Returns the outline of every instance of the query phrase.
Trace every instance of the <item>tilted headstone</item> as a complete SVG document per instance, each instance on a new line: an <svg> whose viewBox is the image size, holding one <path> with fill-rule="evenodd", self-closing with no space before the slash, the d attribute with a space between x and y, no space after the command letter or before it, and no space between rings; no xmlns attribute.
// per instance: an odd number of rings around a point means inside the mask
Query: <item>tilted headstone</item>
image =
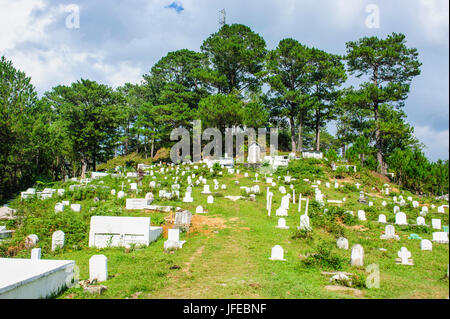
<svg viewBox="0 0 450 319"><path fill-rule="evenodd" d="M299 229L301 230L305 230L310 231L311 229L309 216L305 214L300 216L300 224Z"/></svg>
<svg viewBox="0 0 450 319"><path fill-rule="evenodd" d="M54 208L55 212L63 212L64 210L64 204L60 203L57 203Z"/></svg>
<svg viewBox="0 0 450 319"><path fill-rule="evenodd" d="M35 247L39 240L38 236L34 234L30 234L32 235L28 235L25 239L25 248L28 249Z"/></svg>
<svg viewBox="0 0 450 319"><path fill-rule="evenodd" d="M348 250L348 239L344 238L345 237L341 237L337 239L337 246L339 249L343 249Z"/></svg>
<svg viewBox="0 0 450 319"><path fill-rule="evenodd" d="M65 237L65 235L63 231L59 230L57 231L55 231L52 236L52 246L51 250L54 251L58 249L60 249L64 247Z"/></svg>
<svg viewBox="0 0 450 319"><path fill-rule="evenodd" d="M72 211L76 212L80 212L81 210L81 205L79 204L71 204L70 207Z"/></svg>

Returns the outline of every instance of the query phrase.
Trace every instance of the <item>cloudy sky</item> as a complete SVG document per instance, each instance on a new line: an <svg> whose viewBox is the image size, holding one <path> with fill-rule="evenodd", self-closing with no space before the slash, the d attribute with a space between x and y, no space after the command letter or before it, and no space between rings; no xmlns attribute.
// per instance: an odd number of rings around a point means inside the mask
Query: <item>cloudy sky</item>
<svg viewBox="0 0 450 319"><path fill-rule="evenodd" d="M421 75L414 79L405 108L410 123L414 126L416 136L427 146L426 153L431 160L449 159L449 15L449 0L246 0L142 0L112 1L72 0L68 1L44 0L0 0L0 55L4 55L29 76L40 94L59 84L68 84L83 77L116 87L126 82L138 83L151 66L168 52L184 48L198 51L204 39L219 29L219 11L225 7L227 24L240 23L249 26L266 40L268 49L273 49L282 38L292 37L309 46L314 46L332 53L345 54L345 42L372 35L383 37L393 32L404 33L407 38L407 46L418 48L420 60L423 64ZM375 4L379 10L379 28L369 28L366 22L375 12L366 10ZM76 14L79 9L79 25Z"/></svg>

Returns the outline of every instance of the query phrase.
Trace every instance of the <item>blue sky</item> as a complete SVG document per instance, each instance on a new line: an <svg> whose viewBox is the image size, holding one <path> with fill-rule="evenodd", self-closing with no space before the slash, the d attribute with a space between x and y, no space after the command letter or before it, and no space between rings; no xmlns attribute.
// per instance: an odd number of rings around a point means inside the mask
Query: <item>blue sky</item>
<svg viewBox="0 0 450 319"><path fill-rule="evenodd" d="M449 159L449 33L448 0L269 0L184 0L180 1L152 0L103 1L81 0L62 1L50 0L0 0L0 55L4 55L29 76L40 94L59 84L68 84L81 78L87 78L116 87L128 82L138 83L151 66L170 51L181 49L199 50L204 39L219 29L219 11L225 7L227 14L227 23L241 23L249 26L266 40L268 49L273 49L282 38L292 37L309 46L313 46L337 54L345 54L345 42L372 35L383 37L393 32L403 32L407 38L407 45L419 49L419 60L423 63L421 76L414 78L405 108L409 122L415 127L415 135L427 146L426 153L431 160ZM370 4L376 4L380 10L380 28L368 28L365 22L368 15L365 8ZM66 10L69 4L76 4L80 10L80 28L67 28L66 21L73 11Z"/></svg>

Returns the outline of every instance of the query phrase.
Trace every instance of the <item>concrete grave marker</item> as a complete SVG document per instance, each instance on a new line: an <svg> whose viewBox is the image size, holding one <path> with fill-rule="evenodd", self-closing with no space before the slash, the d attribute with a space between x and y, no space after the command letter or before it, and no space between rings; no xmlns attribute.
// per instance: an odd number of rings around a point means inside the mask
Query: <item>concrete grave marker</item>
<svg viewBox="0 0 450 319"><path fill-rule="evenodd" d="M65 235L63 231L59 230L57 231L55 231L52 235L52 246L51 250L54 251L55 251L64 247L65 237Z"/></svg>
<svg viewBox="0 0 450 319"><path fill-rule="evenodd" d="M358 244L357 244L352 247L351 256L351 266L362 267L364 264L364 250L362 246Z"/></svg>
<svg viewBox="0 0 450 319"><path fill-rule="evenodd" d="M270 260L279 261L286 261L284 258L284 251L282 247L278 245L277 245L272 248Z"/></svg>
<svg viewBox="0 0 450 319"><path fill-rule="evenodd" d="M339 249L343 249L348 250L348 239L344 238L345 237L341 237L337 239L337 246Z"/></svg>
<svg viewBox="0 0 450 319"><path fill-rule="evenodd" d="M103 255L93 255L89 260L89 278L92 279L96 279L98 283L99 282L107 281L108 277L107 257Z"/></svg>

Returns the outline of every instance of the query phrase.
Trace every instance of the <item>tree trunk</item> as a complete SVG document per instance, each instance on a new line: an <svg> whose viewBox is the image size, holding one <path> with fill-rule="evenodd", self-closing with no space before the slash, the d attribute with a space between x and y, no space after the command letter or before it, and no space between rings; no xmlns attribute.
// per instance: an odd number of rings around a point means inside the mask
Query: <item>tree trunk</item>
<svg viewBox="0 0 450 319"><path fill-rule="evenodd" d="M302 153L303 147L303 120L301 119L299 119L298 134L298 152L301 153Z"/></svg>
<svg viewBox="0 0 450 319"><path fill-rule="evenodd" d="M320 117L319 112L321 111L317 111L316 114L316 121L315 125L316 137L316 151L320 151Z"/></svg>
<svg viewBox="0 0 450 319"><path fill-rule="evenodd" d="M152 138L151 147L151 158L155 157L154 156L154 138Z"/></svg>
<svg viewBox="0 0 450 319"><path fill-rule="evenodd" d="M93 170L95 173L96 169L96 154L94 151L93 156Z"/></svg>
<svg viewBox="0 0 450 319"><path fill-rule="evenodd" d="M377 156L378 168L378 172L383 175L386 175L385 169L383 164L382 145L381 136L380 132L378 118L379 120L379 113L378 104L376 103L374 108L375 118L375 126L376 124L375 133L376 140Z"/></svg>
<svg viewBox="0 0 450 319"><path fill-rule="evenodd" d="M294 152L296 151L295 134L294 120L291 116L289 120L290 120L291 136L291 142L292 152Z"/></svg>
<svg viewBox="0 0 450 319"><path fill-rule="evenodd" d="M86 176L87 166L88 165L87 160L84 156L81 161L82 165L81 177L83 180Z"/></svg>

